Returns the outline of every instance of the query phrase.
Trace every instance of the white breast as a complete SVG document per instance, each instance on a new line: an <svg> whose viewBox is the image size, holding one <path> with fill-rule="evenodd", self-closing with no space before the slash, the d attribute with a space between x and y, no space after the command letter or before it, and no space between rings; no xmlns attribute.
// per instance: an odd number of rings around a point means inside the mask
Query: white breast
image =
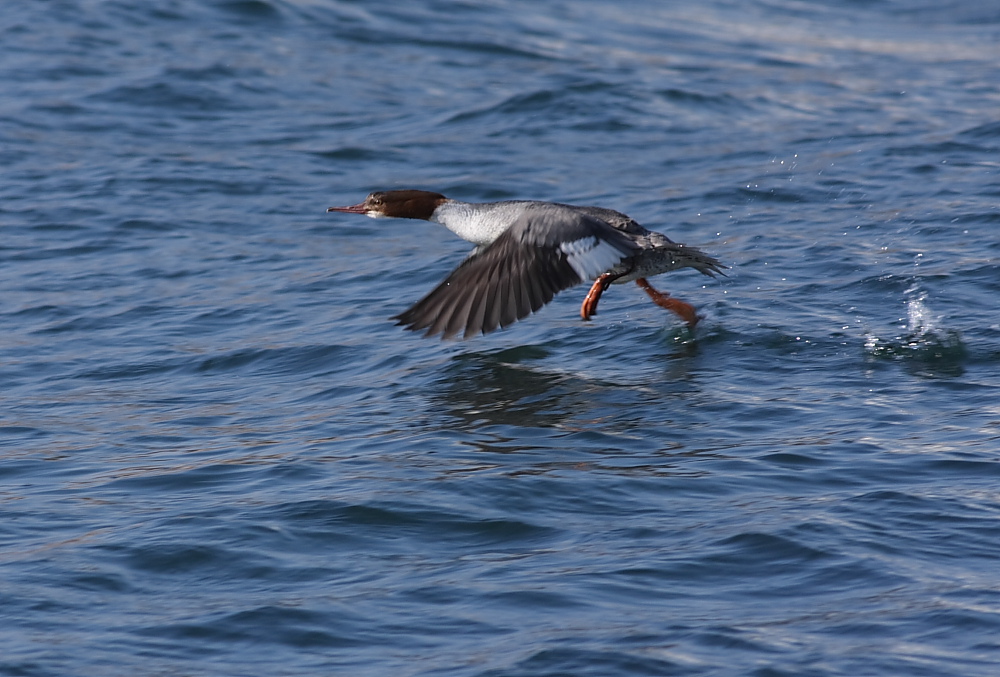
<svg viewBox="0 0 1000 677"><path fill-rule="evenodd" d="M525 208L531 202L510 202L475 204L449 200L439 205L430 219L443 225L463 239L478 245L486 245L491 243L505 231L523 212Z"/></svg>

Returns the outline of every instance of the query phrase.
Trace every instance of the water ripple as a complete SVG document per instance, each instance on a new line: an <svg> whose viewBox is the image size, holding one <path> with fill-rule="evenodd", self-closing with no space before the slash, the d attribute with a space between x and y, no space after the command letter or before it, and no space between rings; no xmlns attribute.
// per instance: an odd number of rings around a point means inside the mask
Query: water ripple
<svg viewBox="0 0 1000 677"><path fill-rule="evenodd" d="M5 327L0 349L0 562L3 572L0 674L550 675L993 675L1000 602L996 591L1000 344L997 209L995 11L972 1L904 8L901 3L622 3L235 1L152 3L12 2L0 24L5 96L0 103L0 313ZM532 318L474 342L430 342L402 331L389 319L428 292L470 249L435 223L327 215L326 206L405 186L475 201L533 198L606 205L724 260L730 277L710 281L688 270L658 278L656 286L697 306L705 320L692 332L630 284L611 289L593 322L578 319L583 287L565 291Z"/></svg>

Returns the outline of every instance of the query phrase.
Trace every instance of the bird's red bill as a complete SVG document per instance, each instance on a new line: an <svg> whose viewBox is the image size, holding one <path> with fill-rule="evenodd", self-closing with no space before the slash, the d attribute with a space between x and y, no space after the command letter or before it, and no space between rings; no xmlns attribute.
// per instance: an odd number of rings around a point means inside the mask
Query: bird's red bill
<svg viewBox="0 0 1000 677"><path fill-rule="evenodd" d="M360 203L360 204L349 206L337 206L328 208L326 212L336 212L353 213L366 214L368 210L365 203Z"/></svg>

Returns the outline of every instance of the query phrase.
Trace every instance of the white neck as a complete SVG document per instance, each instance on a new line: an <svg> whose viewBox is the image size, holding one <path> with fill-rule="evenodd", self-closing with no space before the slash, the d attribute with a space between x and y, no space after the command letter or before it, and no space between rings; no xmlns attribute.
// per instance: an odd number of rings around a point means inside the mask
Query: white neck
<svg viewBox="0 0 1000 677"><path fill-rule="evenodd" d="M436 208L430 220L441 224L463 239L478 245L485 245L491 243L511 225L523 211L528 202L467 203L448 199Z"/></svg>

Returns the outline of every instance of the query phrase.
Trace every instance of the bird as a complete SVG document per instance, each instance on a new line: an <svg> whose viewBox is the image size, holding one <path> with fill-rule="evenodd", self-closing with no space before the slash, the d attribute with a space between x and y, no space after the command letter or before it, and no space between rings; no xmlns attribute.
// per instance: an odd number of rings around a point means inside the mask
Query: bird
<svg viewBox="0 0 1000 677"><path fill-rule="evenodd" d="M646 278L688 266L708 276L725 275L721 262L696 248L677 243L662 234L643 227L627 215L608 208L528 200L471 203L447 198L438 192L408 189L371 192L361 204L330 207L327 212L363 214L373 218L407 218L437 222L476 246L466 259L426 296L392 319L409 331L424 331L424 336L467 339L508 326L534 312L552 300L556 293L589 280L594 280L579 313L585 321L595 316L600 298L612 283L636 282L656 304L679 315L693 331L700 318L693 306L653 288Z"/></svg>

